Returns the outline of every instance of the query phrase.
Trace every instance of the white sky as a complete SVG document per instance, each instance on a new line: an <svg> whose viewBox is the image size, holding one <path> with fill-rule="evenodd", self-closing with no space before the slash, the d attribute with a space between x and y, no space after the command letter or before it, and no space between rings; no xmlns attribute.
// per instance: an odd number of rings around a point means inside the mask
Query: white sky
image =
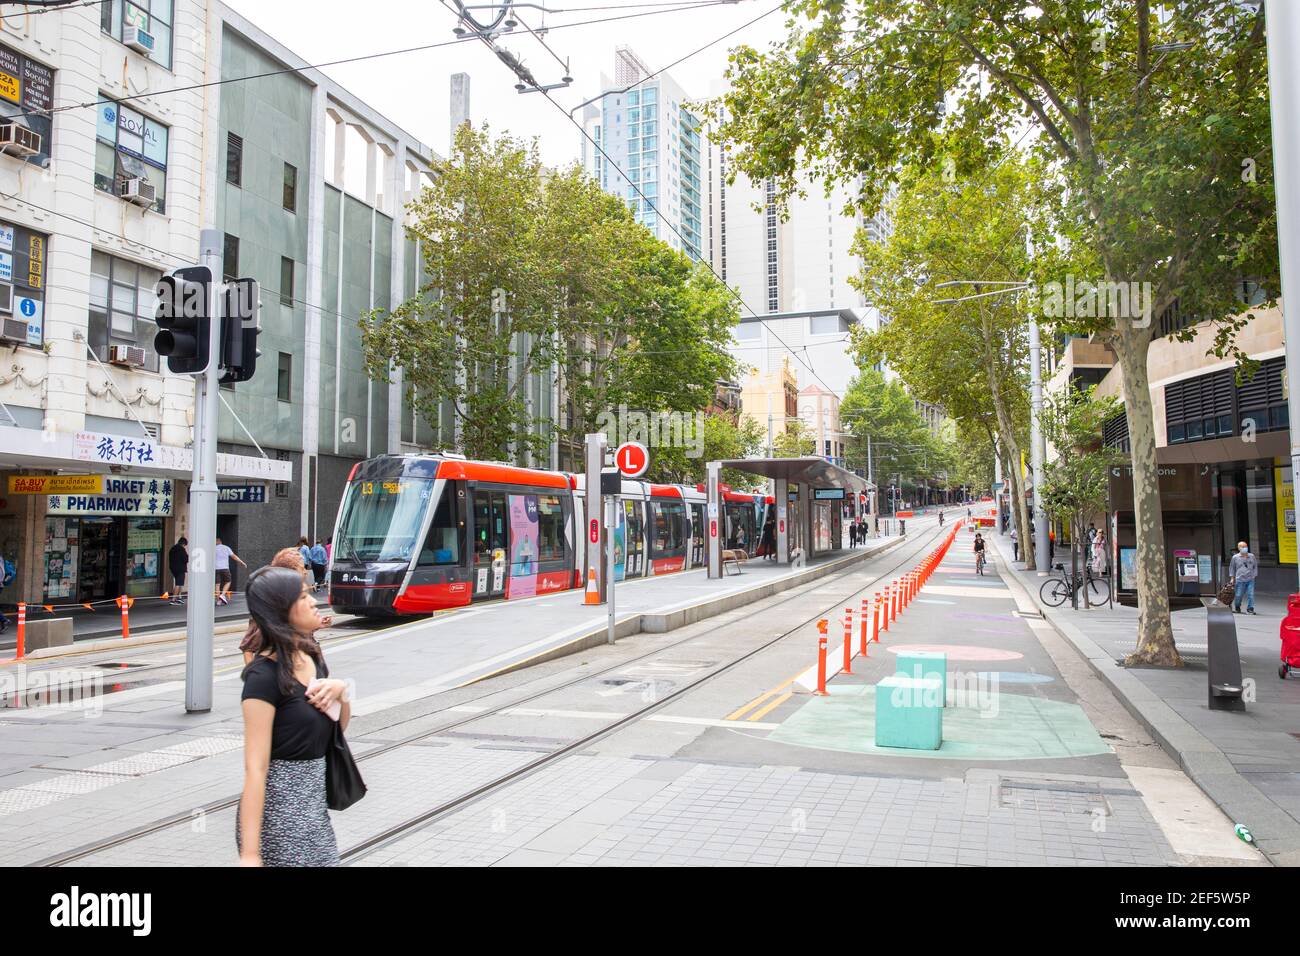
<svg viewBox="0 0 1300 956"><path fill-rule="evenodd" d="M487 122L494 131L539 138L543 161L558 166L580 157L581 135L568 118L537 93L520 94L515 91L516 76L479 41L475 40L455 46L331 67L322 71L439 153L447 154L449 135L449 77L463 71L471 76L471 114L475 124ZM558 29L560 24L650 12L644 4L658 0L613 0L547 0L551 10L570 10L544 18L553 29L545 39L555 52L569 59L573 84L552 94L566 110L599 92L601 73L613 77L615 46L626 43L655 71L776 7L778 0L747 0L701 10L666 12L626 20ZM436 0L243 0L225 2L311 64L455 39L456 16ZM786 15L778 11L668 71L692 98L711 95L725 70L729 49L744 42L761 49L785 34ZM519 56L541 83L558 82L564 70L523 28L498 42ZM540 27L543 17L539 11L520 7L519 14L530 27Z"/></svg>

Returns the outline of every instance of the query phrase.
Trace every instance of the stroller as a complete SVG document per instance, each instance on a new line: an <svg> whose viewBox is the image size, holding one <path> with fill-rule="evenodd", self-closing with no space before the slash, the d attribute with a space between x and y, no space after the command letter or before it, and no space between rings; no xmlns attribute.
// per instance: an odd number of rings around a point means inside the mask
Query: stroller
<svg viewBox="0 0 1300 956"><path fill-rule="evenodd" d="M1281 679L1286 679L1293 668L1300 666L1300 594L1292 594L1288 597L1287 614L1280 624L1280 633L1281 647L1278 674Z"/></svg>

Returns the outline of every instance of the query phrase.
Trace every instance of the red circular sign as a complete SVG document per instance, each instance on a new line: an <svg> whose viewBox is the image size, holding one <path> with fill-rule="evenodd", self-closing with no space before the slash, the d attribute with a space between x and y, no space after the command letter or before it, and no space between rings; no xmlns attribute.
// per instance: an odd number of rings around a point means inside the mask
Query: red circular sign
<svg viewBox="0 0 1300 956"><path fill-rule="evenodd" d="M785 520L781 519L779 522L779 529L780 533L785 534Z"/></svg>
<svg viewBox="0 0 1300 956"><path fill-rule="evenodd" d="M645 445L637 442L625 442L617 448L615 455L615 464L625 477L634 479L644 475L648 469L650 461L649 452Z"/></svg>
<svg viewBox="0 0 1300 956"><path fill-rule="evenodd" d="M717 523L716 519L710 521L710 537L717 537Z"/></svg>
<svg viewBox="0 0 1300 956"><path fill-rule="evenodd" d="M599 526L598 519L594 518L590 519L589 534L590 542L594 544L599 542Z"/></svg>

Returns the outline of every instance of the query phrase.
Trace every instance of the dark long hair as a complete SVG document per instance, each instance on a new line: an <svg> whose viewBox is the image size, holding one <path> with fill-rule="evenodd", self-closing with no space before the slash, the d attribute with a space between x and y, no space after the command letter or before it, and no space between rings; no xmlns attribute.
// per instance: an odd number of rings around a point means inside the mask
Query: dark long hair
<svg viewBox="0 0 1300 956"><path fill-rule="evenodd" d="M265 566L250 574L246 587L246 602L250 615L260 631L262 649L270 649L276 656L279 685L282 693L292 693L295 679L293 667L296 653L300 651L307 654L319 665L323 661L320 647L311 635L298 634L292 628L289 621L290 610L303 594L303 578L301 573L283 567Z"/></svg>

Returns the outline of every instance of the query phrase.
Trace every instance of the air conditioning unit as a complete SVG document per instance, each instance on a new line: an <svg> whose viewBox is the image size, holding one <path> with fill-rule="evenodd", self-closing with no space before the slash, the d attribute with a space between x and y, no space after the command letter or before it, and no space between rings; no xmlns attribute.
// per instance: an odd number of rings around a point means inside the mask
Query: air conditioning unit
<svg viewBox="0 0 1300 956"><path fill-rule="evenodd" d="M127 177L120 181L118 193L120 197L129 202L144 207L152 206L156 199L156 187L152 184L145 182L141 177Z"/></svg>
<svg viewBox="0 0 1300 956"><path fill-rule="evenodd" d="M125 366L140 367L144 366L146 359L146 353L143 347L119 345L110 345L108 359L111 364Z"/></svg>
<svg viewBox="0 0 1300 956"><path fill-rule="evenodd" d="M17 122L0 123L0 151L24 158L40 153L41 148L41 138L40 134Z"/></svg>
<svg viewBox="0 0 1300 956"><path fill-rule="evenodd" d="M0 324L0 337L7 341L25 343L27 339L27 326L25 321L6 318Z"/></svg>
<svg viewBox="0 0 1300 956"><path fill-rule="evenodd" d="M0 313L8 314L12 314L13 308L14 288L12 284L8 283L0 283Z"/></svg>
<svg viewBox="0 0 1300 956"><path fill-rule="evenodd" d="M156 44L155 37L142 28L134 25L123 25L123 43L130 48L141 54L152 57Z"/></svg>

